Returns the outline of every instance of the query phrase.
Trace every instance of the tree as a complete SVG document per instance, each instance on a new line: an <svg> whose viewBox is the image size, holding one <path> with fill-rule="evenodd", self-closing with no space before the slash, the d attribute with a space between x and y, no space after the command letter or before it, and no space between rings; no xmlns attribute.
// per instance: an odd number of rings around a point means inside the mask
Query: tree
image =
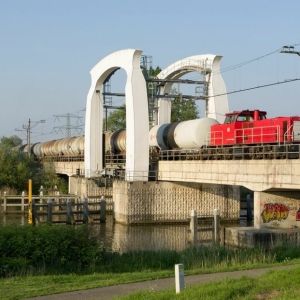
<svg viewBox="0 0 300 300"><path fill-rule="evenodd" d="M22 139L15 135L14 135L10 137L2 137L0 141L0 146L6 148L12 148L18 146L20 146L22 143Z"/></svg>
<svg viewBox="0 0 300 300"><path fill-rule="evenodd" d="M108 116L107 121L107 129L110 131L115 131L126 128L126 114L125 105L123 105L121 109L115 110ZM105 123L105 120L104 121Z"/></svg>
<svg viewBox="0 0 300 300"><path fill-rule="evenodd" d="M65 194L69 193L68 192L68 182L62 177L58 176L55 172L55 168L53 162L44 162L42 166L41 173L41 182L43 186L43 187L48 193L52 193L53 192L55 187L61 192Z"/></svg>
<svg viewBox="0 0 300 300"><path fill-rule="evenodd" d="M8 187L14 189L18 192L20 192L27 189L27 185L28 179L32 179L34 184L33 186L34 190L37 190L40 183L40 167L39 163L28 157L25 153L18 151L12 151L12 148L9 148L1 144L0 151L0 166L1 170L0 175L0 187L3 188Z"/></svg>
<svg viewBox="0 0 300 300"><path fill-rule="evenodd" d="M172 102L171 113L171 122L176 122L188 120L195 119L199 116L198 115L197 107L194 100L184 100L180 97L176 97Z"/></svg>
<svg viewBox="0 0 300 300"><path fill-rule="evenodd" d="M42 185L47 189L53 188L56 184L61 191L65 191L66 187L66 183L61 179L56 174L53 166L44 165L38 161L34 159L34 156L28 157L27 153L22 152L20 149L13 149L20 144L20 139L15 136L11 137L3 137L0 141L0 189L8 188L14 190L19 193L24 190L27 190L28 186L28 179L32 179L33 185L33 193L38 193L40 186Z"/></svg>

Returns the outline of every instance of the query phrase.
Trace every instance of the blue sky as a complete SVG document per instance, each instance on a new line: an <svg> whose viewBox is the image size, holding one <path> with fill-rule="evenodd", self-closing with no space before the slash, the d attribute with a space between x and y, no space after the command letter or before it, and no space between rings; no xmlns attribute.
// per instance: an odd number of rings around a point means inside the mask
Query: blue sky
<svg viewBox="0 0 300 300"><path fill-rule="evenodd" d="M294 0L288 2L259 0L245 1L174 1L113 0L109 1L49 0L0 0L0 99L2 106L0 113L0 136L7 136L22 133L14 131L27 122L28 118L35 120L46 119L48 123L38 125L34 130L33 136L35 140L43 140L56 137L49 134L53 126L64 125L53 122L53 115L72 113L82 113L90 83L89 70L105 55L117 50L128 48L137 48L152 56L154 66L158 65L163 68L177 60L191 55L210 53L223 55L222 67L230 66L265 54L286 45L300 43L300 2ZM223 73L228 91L291 78L300 77L300 56L276 53L234 71ZM300 81L296 82L229 96L230 109L261 108L268 111L270 116L283 115L300 115Z"/></svg>

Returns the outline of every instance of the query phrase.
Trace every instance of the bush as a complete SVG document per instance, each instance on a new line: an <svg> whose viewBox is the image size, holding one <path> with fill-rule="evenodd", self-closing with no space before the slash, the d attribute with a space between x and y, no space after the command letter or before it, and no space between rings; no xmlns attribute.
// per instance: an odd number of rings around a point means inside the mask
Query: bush
<svg viewBox="0 0 300 300"><path fill-rule="evenodd" d="M9 226L0 228L0 251L2 258L0 262L0 272L1 276L6 276L11 274L31 272L46 273L79 272L86 271L94 266L100 253L97 241L90 236L85 226L76 227L43 225L35 227L30 226L18 227Z"/></svg>

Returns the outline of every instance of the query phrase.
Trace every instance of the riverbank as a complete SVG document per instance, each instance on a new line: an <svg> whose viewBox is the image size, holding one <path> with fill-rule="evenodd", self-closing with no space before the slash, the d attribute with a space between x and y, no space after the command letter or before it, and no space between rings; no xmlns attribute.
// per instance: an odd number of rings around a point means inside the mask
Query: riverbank
<svg viewBox="0 0 300 300"><path fill-rule="evenodd" d="M184 264L186 274L198 274L249 269L277 265L282 265L300 260L300 252L298 247L290 245L267 250L263 249L236 249L213 245L187 249L183 251L172 251L168 250L156 251L140 251L121 253L107 251L91 233L88 227L56 226L15 226L0 228L0 251L1 255L0 264L0 295L6 295L6 299L22 299L36 296L115 285L123 283L135 282L174 276L174 265L179 262Z"/></svg>

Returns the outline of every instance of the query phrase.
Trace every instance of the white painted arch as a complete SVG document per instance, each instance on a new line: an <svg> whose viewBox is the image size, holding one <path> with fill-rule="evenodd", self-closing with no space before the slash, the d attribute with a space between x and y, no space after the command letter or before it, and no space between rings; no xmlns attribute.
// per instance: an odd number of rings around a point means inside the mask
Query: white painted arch
<svg viewBox="0 0 300 300"><path fill-rule="evenodd" d="M219 56L211 54L207 54L203 55L199 55L191 56L175 62L163 70L158 75L158 79L177 79L190 72L197 72L205 74L205 79L208 83L208 99L206 102L206 117L214 118L220 122L223 122L225 118L225 114L229 112L228 98L226 94L226 87L220 71L220 63L222 56ZM161 98L158 102L158 124L170 123L171 117L171 99L165 98ZM161 87L160 94L166 94L171 92L172 83L167 83ZM216 97L214 96L224 94L224 95Z"/></svg>
<svg viewBox="0 0 300 300"><path fill-rule="evenodd" d="M115 70L120 68L125 70L127 77L125 89L126 113L126 161L125 176L127 181L148 181L149 155L149 148L148 135L149 131L147 94L146 83L140 67L140 59L142 51L134 49L127 49L114 52L110 54L101 60L94 66L90 72L91 76L91 85L87 96L85 128L85 176L89 178L100 176L103 169L103 151L102 146L103 142L102 138L103 126L103 83Z"/></svg>

